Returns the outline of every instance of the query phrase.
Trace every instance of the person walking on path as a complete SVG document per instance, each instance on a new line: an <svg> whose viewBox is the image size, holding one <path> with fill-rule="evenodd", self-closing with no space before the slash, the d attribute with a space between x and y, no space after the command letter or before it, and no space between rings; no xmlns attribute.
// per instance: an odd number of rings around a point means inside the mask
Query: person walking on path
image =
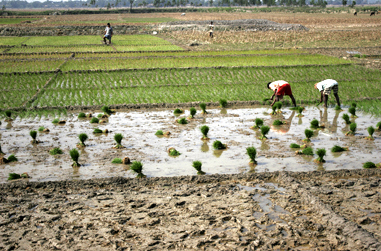
<svg viewBox="0 0 381 251"><path fill-rule="evenodd" d="M107 44L106 39L108 39L109 40L109 44L111 44L111 39L113 34L113 30L111 26L110 27L110 23L107 23L107 27L106 27L104 32L104 36L103 41L104 39L104 44Z"/></svg>
<svg viewBox="0 0 381 251"><path fill-rule="evenodd" d="M209 35L212 39L213 37L213 33L214 27L213 22L212 20L209 26Z"/></svg>
<svg viewBox="0 0 381 251"><path fill-rule="evenodd" d="M270 99L270 100L274 100L271 105L272 107L274 104L274 103L283 99L283 96L286 95L290 96L291 99L294 106L295 108L296 106L296 102L291 90L291 88L289 83L283 80L277 80L279 81L270 82L267 84L267 88L272 90L274 92Z"/></svg>
<svg viewBox="0 0 381 251"><path fill-rule="evenodd" d="M341 107L339 98L338 93L338 84L336 80L331 79L327 79L325 80L315 84L314 87L316 89L320 91L321 95L319 104L323 102L324 100L324 106L327 108L328 97L332 91L336 100L338 106Z"/></svg>

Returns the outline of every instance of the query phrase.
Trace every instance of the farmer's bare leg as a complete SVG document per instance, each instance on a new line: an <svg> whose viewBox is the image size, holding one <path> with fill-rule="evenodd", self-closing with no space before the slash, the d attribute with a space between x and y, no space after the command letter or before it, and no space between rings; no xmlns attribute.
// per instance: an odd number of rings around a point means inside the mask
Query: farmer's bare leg
<svg viewBox="0 0 381 251"><path fill-rule="evenodd" d="M323 95L324 105L327 109L328 95Z"/></svg>
<svg viewBox="0 0 381 251"><path fill-rule="evenodd" d="M291 93L291 95L289 95L291 99L294 106L295 108L296 106L296 102L294 97Z"/></svg>
<svg viewBox="0 0 381 251"><path fill-rule="evenodd" d="M338 93L334 93L335 98L337 103L337 105L341 107L339 98Z"/></svg>

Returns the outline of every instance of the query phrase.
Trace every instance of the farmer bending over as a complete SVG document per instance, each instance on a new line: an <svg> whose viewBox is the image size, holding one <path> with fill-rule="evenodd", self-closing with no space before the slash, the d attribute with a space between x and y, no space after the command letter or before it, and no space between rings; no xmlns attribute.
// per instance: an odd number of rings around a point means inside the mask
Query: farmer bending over
<svg viewBox="0 0 381 251"><path fill-rule="evenodd" d="M213 22L212 20L209 26L209 35L212 39L213 37L213 33L214 27Z"/></svg>
<svg viewBox="0 0 381 251"><path fill-rule="evenodd" d="M314 88L319 90L321 94L320 103L324 102L325 107L327 107L328 97L332 90L334 95L338 106L341 106L338 94L338 82L332 79L327 79L325 80L315 84L314 87Z"/></svg>
<svg viewBox="0 0 381 251"><path fill-rule="evenodd" d="M107 27L105 28L104 35L105 33L103 40L104 38L104 44L107 44L106 39L106 37L109 41L109 44L111 44L111 38L113 34L113 30L111 26L110 28L110 23L107 23Z"/></svg>
<svg viewBox="0 0 381 251"><path fill-rule="evenodd" d="M283 99L283 96L286 95L290 96L291 99L293 103L294 107L296 107L296 102L291 90L290 84L283 80L279 80L279 81L270 82L267 84L267 88L272 90L275 92L274 93L271 97L271 99L272 101L275 95L275 98L271 105L272 107L274 104L274 103Z"/></svg>

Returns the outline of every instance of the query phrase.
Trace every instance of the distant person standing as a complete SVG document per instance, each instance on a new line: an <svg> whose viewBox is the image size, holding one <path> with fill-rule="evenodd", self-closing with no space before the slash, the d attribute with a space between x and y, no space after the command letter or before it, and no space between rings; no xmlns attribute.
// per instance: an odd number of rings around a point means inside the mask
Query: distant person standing
<svg viewBox="0 0 381 251"><path fill-rule="evenodd" d="M288 95L291 99L294 106L295 108L296 106L296 102L291 90L290 84L287 82L283 80L277 80L279 81L270 82L267 84L267 88L272 90L274 92L270 99L270 100L274 100L271 105L272 106L273 106L275 102L279 101L284 98L283 97L284 95Z"/></svg>
<svg viewBox="0 0 381 251"><path fill-rule="evenodd" d="M213 34L214 28L213 22L212 20L209 26L209 35L212 39L213 38Z"/></svg>
<svg viewBox="0 0 381 251"><path fill-rule="evenodd" d="M104 44L107 44L106 39L110 40L109 41L109 44L111 44L111 39L113 34L113 30L111 26L110 27L110 23L107 23L107 27L105 28L104 35Z"/></svg>
<svg viewBox="0 0 381 251"><path fill-rule="evenodd" d="M321 94L320 103L324 102L325 107L327 107L328 97L332 91L334 95L338 106L341 106L338 94L338 84L336 80L331 79L327 79L325 80L315 84L314 87L314 88L319 90Z"/></svg>

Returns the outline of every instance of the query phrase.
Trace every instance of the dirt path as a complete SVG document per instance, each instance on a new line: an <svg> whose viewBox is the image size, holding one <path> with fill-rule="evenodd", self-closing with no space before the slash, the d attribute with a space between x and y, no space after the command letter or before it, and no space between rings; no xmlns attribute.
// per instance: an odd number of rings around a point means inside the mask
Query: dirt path
<svg viewBox="0 0 381 251"><path fill-rule="evenodd" d="M168 249L179 250L268 250L272 249L315 250L380 250L380 203L381 169L374 170L344 170L327 172L289 173L285 172L233 175L186 176L170 178L131 179L119 178L37 183L16 182L1 185L0 232L0 248L7 250L160 250Z"/></svg>

